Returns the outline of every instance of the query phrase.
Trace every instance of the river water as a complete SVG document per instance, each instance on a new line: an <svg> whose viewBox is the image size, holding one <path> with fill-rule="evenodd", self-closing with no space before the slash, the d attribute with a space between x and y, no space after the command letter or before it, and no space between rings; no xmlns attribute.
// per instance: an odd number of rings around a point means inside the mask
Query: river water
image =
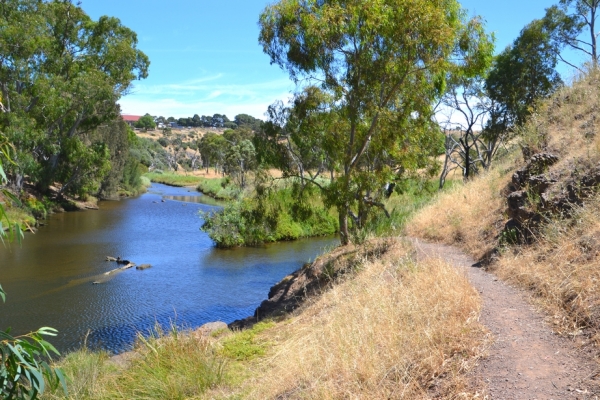
<svg viewBox="0 0 600 400"><path fill-rule="evenodd" d="M127 350L133 344L137 332L147 332L158 324L167 327L171 324L191 328L216 320L228 322L250 315L266 296L270 287L279 280L337 243L335 238L320 238L273 244L258 248L216 249L208 236L199 230L202 221L197 213L217 210L215 204L199 193L185 189L153 184L148 193L136 198L118 201L100 202L100 211L71 212L51 215L36 234L27 234L21 246L14 243L6 248L0 246L0 283L7 293L7 302L0 306L0 330L11 325L13 334L24 333L46 325L59 329L59 335L51 340L61 352L80 348L85 342L89 347L116 352ZM120 266L104 260L106 256L120 256L138 264L152 264L151 268L144 270L130 269L108 275L103 274Z"/></svg>

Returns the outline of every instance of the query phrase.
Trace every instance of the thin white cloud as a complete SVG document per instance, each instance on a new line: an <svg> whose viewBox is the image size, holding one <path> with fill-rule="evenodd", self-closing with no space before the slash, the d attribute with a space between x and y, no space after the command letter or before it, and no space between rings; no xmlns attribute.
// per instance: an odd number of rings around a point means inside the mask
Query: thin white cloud
<svg viewBox="0 0 600 400"><path fill-rule="evenodd" d="M127 114L142 115L146 113L165 116L186 117L196 114L203 115L212 115L216 113L224 113L231 118L237 114L244 113L263 119L268 106L277 100L287 100L295 85L289 79L277 79L268 81L236 84L222 74L218 74L192 80L156 85L138 85L131 90L130 94L120 100L122 112ZM220 80L227 83L219 83Z"/></svg>
<svg viewBox="0 0 600 400"><path fill-rule="evenodd" d="M236 115L244 113L264 120L268 106L278 100L282 100L286 101L290 97L290 93L285 91L281 91L276 93L268 94L258 97L249 98L238 101L224 101L215 99L211 101L193 100L188 101L172 98L144 98L136 96L128 96L120 100L121 109L123 114L143 115L150 112L151 115L168 117L172 116L176 118L183 117L189 117L195 114L202 115L212 115L216 113L227 115L231 119Z"/></svg>

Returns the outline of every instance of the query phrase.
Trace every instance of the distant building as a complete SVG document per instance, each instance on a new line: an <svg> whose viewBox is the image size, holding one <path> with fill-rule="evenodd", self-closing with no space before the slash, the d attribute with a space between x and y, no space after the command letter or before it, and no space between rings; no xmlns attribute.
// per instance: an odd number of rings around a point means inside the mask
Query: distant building
<svg viewBox="0 0 600 400"><path fill-rule="evenodd" d="M141 118L141 116L131 115L121 115L122 119L128 124L132 127L133 127L136 122Z"/></svg>

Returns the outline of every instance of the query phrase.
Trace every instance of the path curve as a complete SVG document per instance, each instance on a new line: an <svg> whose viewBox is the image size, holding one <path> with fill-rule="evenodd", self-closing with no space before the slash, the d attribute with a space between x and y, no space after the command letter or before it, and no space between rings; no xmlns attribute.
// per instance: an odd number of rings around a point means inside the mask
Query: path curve
<svg viewBox="0 0 600 400"><path fill-rule="evenodd" d="M479 291L482 298L482 307L480 322L487 327L493 336L493 342L487 352L487 356L481 360L474 373L476 384L486 386L488 398L496 399L600 399L600 370L598 365L589 354L582 351L571 341L555 335L542 316L526 299L526 294L500 281L493 275L473 266L474 260L455 247L438 244L427 243L417 239L411 239L416 249L418 258L440 258L453 265L464 270L474 287Z"/></svg>

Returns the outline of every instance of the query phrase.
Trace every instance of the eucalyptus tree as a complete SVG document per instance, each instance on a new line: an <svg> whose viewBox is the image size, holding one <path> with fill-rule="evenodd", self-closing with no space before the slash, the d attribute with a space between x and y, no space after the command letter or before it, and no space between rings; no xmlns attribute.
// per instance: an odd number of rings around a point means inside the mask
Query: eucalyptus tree
<svg viewBox="0 0 600 400"><path fill-rule="evenodd" d="M596 67L600 56L598 52L598 38L600 31L597 26L597 21L600 4L600 0L560 0L559 4L551 7L547 9L544 19L545 24L551 29L553 41L556 43L556 48L561 49L566 47L584 53L592 63L593 67ZM559 50L556 55L564 62L580 70L576 65L563 58Z"/></svg>
<svg viewBox="0 0 600 400"><path fill-rule="evenodd" d="M101 141L94 141L95 129L105 123L117 119L120 113L117 102L129 89L133 80L146 77L149 63L147 56L137 49L137 38L135 33L121 24L117 18L104 16L95 22L77 5L68 0L41 1L37 0L8 0L0 2L1 27L0 32L0 86L3 112L0 117L0 126L17 149L15 164L7 166L7 176L13 185L19 186L24 176L29 176L43 191L56 181L61 187L61 192L78 192L96 187L110 168L109 151Z"/></svg>
<svg viewBox="0 0 600 400"><path fill-rule="evenodd" d="M552 40L553 31L547 27L547 21L542 19L533 21L524 27L515 41L496 57L492 68L487 76L485 84L488 96L495 102L494 117L490 120L496 127L490 125L487 129L504 130L523 124L532 111L536 100L550 96L556 89L562 85L562 80L555 68L558 62L558 53L557 44Z"/></svg>
<svg viewBox="0 0 600 400"><path fill-rule="evenodd" d="M484 32L480 19L467 20L457 0L428 1L424 0L281 0L261 12L259 41L271 61L286 70L299 87L298 99L302 104L302 90L318 102L305 114L296 114L311 120L305 124L297 144L305 140L321 149L333 173L331 183L324 185L306 175L298 177L318 187L327 205L336 207L339 219L341 244L349 244L349 216L353 217L356 226L362 226L371 209L383 207L379 199L380 190L400 172L429 167L440 131L432 121L433 104L443 91L448 74L476 75L488 64L493 50L490 39Z"/></svg>

